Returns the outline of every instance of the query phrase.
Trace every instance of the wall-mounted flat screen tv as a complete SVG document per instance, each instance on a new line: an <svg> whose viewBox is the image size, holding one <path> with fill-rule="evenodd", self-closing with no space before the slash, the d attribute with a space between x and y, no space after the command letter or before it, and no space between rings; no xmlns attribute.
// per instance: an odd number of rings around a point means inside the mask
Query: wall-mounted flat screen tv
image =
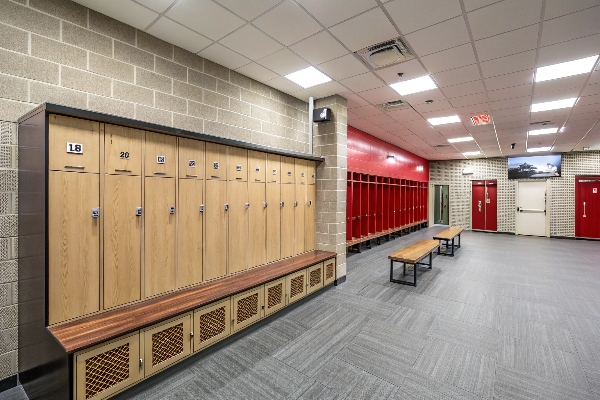
<svg viewBox="0 0 600 400"><path fill-rule="evenodd" d="M508 157L508 179L550 178L561 176L561 167L562 155L559 154L555 155L536 156L514 157Z"/></svg>

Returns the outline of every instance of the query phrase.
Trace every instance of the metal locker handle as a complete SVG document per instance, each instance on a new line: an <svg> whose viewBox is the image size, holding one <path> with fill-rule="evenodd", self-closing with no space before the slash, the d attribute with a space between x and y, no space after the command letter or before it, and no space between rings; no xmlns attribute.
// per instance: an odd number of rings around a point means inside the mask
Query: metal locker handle
<svg viewBox="0 0 600 400"><path fill-rule="evenodd" d="M482 202L480 201L478 201L478 207L480 213L482 210Z"/></svg>
<svg viewBox="0 0 600 400"><path fill-rule="evenodd" d="M297 207L298 206L298 202L296 201L294 201L294 206Z"/></svg>
<svg viewBox="0 0 600 400"><path fill-rule="evenodd" d="M143 365L143 360L141 357L139 360L139 366L142 367Z"/></svg>
<svg viewBox="0 0 600 400"><path fill-rule="evenodd" d="M284 202L282 202L284 201L280 202L280 206L283 207L284 206Z"/></svg>
<svg viewBox="0 0 600 400"><path fill-rule="evenodd" d="M186 177L198 177L198 175L196 175L186 174Z"/></svg>
<svg viewBox="0 0 600 400"><path fill-rule="evenodd" d="M83 169L86 167L82 166L77 166L65 165L65 168L81 169Z"/></svg>
<svg viewBox="0 0 600 400"><path fill-rule="evenodd" d="M204 212L204 211L205 206L204 205L200 205L199 208L199 212Z"/></svg>
<svg viewBox="0 0 600 400"><path fill-rule="evenodd" d="M129 173L133 171L126 169L115 169L115 172L125 172Z"/></svg>
<svg viewBox="0 0 600 400"><path fill-rule="evenodd" d="M227 204L224 205L224 210L227 211L228 211L229 207L229 205Z"/></svg>
<svg viewBox="0 0 600 400"><path fill-rule="evenodd" d="M141 216L142 214L142 212L143 208L141 207L136 207L136 211L135 215L137 216Z"/></svg>
<svg viewBox="0 0 600 400"><path fill-rule="evenodd" d="M248 209L249 209L250 205L250 203L245 203L245 208Z"/></svg>
<svg viewBox="0 0 600 400"><path fill-rule="evenodd" d="M312 200L309 200L309 206L312 205Z"/></svg>
<svg viewBox="0 0 600 400"><path fill-rule="evenodd" d="M213 176L215 175L211 176L211 178L221 179L220 178L220 176Z"/></svg>
<svg viewBox="0 0 600 400"><path fill-rule="evenodd" d="M194 333L192 332L190 332L190 337L194 337Z"/></svg>
<svg viewBox="0 0 600 400"><path fill-rule="evenodd" d="M584 212L583 213L583 217L586 217L586 202L583 202L583 205L584 209L583 207Z"/></svg>
<svg viewBox="0 0 600 400"><path fill-rule="evenodd" d="M100 214L100 208L95 207L97 208L92 208L92 218L99 218Z"/></svg>
<svg viewBox="0 0 600 400"><path fill-rule="evenodd" d="M169 213L171 214L175 214L175 206L170 206L169 209Z"/></svg>
<svg viewBox="0 0 600 400"><path fill-rule="evenodd" d="M240 177L236 177L236 180L241 180L244 178Z"/></svg>
<svg viewBox="0 0 600 400"><path fill-rule="evenodd" d="M267 202L263 202L263 208L267 208L268 204Z"/></svg>

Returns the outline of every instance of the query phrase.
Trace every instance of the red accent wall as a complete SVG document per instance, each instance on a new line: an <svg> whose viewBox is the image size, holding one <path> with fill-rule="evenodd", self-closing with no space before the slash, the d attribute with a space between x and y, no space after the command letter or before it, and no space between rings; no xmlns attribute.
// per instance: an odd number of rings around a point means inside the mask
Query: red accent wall
<svg viewBox="0 0 600 400"><path fill-rule="evenodd" d="M424 182L429 182L429 161L391 144L383 141L364 132L358 129L348 126L347 138L348 158L348 171L417 181ZM417 170L417 166L423 166L422 172ZM394 155L394 159L387 159L389 154Z"/></svg>

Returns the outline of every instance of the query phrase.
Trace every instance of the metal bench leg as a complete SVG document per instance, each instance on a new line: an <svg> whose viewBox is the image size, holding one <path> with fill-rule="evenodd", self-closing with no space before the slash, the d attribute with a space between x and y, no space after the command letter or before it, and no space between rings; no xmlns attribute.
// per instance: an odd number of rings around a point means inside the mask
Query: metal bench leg
<svg viewBox="0 0 600 400"><path fill-rule="evenodd" d="M458 246L456 247L460 248L461 246L461 236L459 233L458 238Z"/></svg>
<svg viewBox="0 0 600 400"><path fill-rule="evenodd" d="M451 256L454 257L454 238L452 238L452 247Z"/></svg>
<svg viewBox="0 0 600 400"><path fill-rule="evenodd" d="M413 281L415 288L417 285L417 264L413 264Z"/></svg>
<svg viewBox="0 0 600 400"><path fill-rule="evenodd" d="M377 237L376 244L379 245L381 244L381 237Z"/></svg>
<svg viewBox="0 0 600 400"><path fill-rule="evenodd" d="M366 244L367 249L371 249L371 241L370 239L365 242Z"/></svg>
<svg viewBox="0 0 600 400"><path fill-rule="evenodd" d="M429 269L432 269L432 253L434 252L430 252L429 255Z"/></svg>
<svg viewBox="0 0 600 400"><path fill-rule="evenodd" d="M393 265L394 261L392 260L390 260L390 282L393 282Z"/></svg>

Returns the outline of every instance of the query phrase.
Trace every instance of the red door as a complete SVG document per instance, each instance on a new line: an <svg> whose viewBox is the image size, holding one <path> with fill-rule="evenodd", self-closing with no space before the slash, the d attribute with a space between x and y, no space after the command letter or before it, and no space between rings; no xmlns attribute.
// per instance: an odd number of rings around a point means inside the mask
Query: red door
<svg viewBox="0 0 600 400"><path fill-rule="evenodd" d="M477 230L485 230L485 181L472 181L472 229Z"/></svg>
<svg viewBox="0 0 600 400"><path fill-rule="evenodd" d="M593 238L600 238L600 177L580 176L576 176L575 207L575 234L578 237Z"/></svg>
<svg viewBox="0 0 600 400"><path fill-rule="evenodd" d="M486 187L485 215L485 230L492 231L497 231L497 180L487 180L485 185Z"/></svg>

